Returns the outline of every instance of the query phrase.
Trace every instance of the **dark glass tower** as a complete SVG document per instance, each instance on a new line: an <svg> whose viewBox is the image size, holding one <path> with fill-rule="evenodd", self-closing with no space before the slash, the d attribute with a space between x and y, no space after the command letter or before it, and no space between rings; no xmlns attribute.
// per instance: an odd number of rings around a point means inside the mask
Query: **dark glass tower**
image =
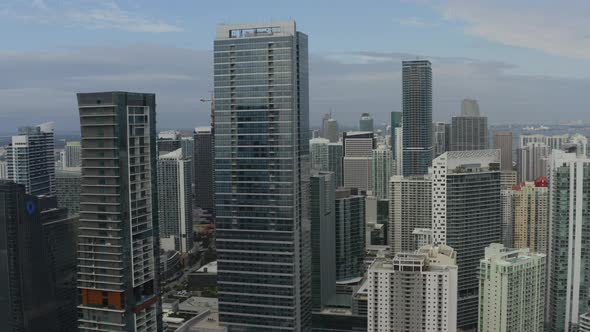
<svg viewBox="0 0 590 332"><path fill-rule="evenodd" d="M418 175L426 175L433 157L433 144L431 127L432 125L432 73L430 61L426 60L402 61L402 88L403 110L403 176Z"/></svg>
<svg viewBox="0 0 590 332"><path fill-rule="evenodd" d="M194 154L193 158L194 178L195 187L194 192L195 202L195 206L213 212L214 210L214 191L213 168L213 147L212 132L210 127L196 127L193 134L194 142Z"/></svg>
<svg viewBox="0 0 590 332"><path fill-rule="evenodd" d="M37 331L72 332L77 331L76 250L76 217L68 217L67 209L58 208L55 197L38 197L26 194L25 186L0 179L0 324L2 331L33 332Z"/></svg>
<svg viewBox="0 0 590 332"><path fill-rule="evenodd" d="M214 113L216 237L220 321L232 331L308 331L311 323L311 294L308 199L309 161L308 130L308 60L307 35L297 31L295 21L236 25L219 25L214 45Z"/></svg>
<svg viewBox="0 0 590 332"><path fill-rule="evenodd" d="M77 95L80 118L82 146L82 176L80 198L80 213L78 251L78 287L80 291L79 320L79 331L152 331L161 330L158 271L159 267L158 211L156 132L155 94L120 92L100 92L96 93L81 93Z"/></svg>

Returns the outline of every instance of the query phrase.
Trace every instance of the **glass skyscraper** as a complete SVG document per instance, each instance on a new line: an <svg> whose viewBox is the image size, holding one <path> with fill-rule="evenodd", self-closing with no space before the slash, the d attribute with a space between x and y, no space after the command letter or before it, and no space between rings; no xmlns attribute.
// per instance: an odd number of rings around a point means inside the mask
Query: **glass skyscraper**
<svg viewBox="0 0 590 332"><path fill-rule="evenodd" d="M432 73L430 61L425 60L402 61L402 81L403 119L402 123L403 133L403 176L418 175L424 175L428 173L428 168L431 164L433 156L433 144L431 127L432 125Z"/></svg>
<svg viewBox="0 0 590 332"><path fill-rule="evenodd" d="M297 31L295 21L219 26L214 44L214 111L216 244L218 256L218 282L220 321L231 331L273 330L290 331L310 330L311 319L311 292L308 202L309 158L308 133L308 60L307 35Z"/></svg>

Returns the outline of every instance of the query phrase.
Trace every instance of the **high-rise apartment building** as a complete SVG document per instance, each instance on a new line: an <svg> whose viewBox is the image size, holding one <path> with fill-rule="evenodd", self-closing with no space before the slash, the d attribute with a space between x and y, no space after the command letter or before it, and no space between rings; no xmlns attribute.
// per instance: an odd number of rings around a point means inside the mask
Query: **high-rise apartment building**
<svg viewBox="0 0 590 332"><path fill-rule="evenodd" d="M211 212L215 211L214 210L214 161L213 140L211 127L196 127L193 132L194 148L193 164L194 172L194 177L193 179L195 187L194 192L195 202L195 206L205 209Z"/></svg>
<svg viewBox="0 0 590 332"><path fill-rule="evenodd" d="M336 280L342 280L360 277L364 271L363 264L365 249L365 197L356 193L347 188L340 188L336 190L335 199L335 206L336 260Z"/></svg>
<svg viewBox="0 0 590 332"><path fill-rule="evenodd" d="M512 196L513 200L512 206L513 210L513 248L529 248L531 251L548 254L548 242L549 212L549 184L547 178L542 177L532 182L527 182L513 188L513 192Z"/></svg>
<svg viewBox="0 0 590 332"><path fill-rule="evenodd" d="M494 134L494 144L493 148L501 150L501 171L512 171L513 169L512 161L513 157L513 137L511 131L495 131Z"/></svg>
<svg viewBox="0 0 590 332"><path fill-rule="evenodd" d="M77 332L76 250L76 217L69 217L65 209L57 208L55 197L47 196L39 197L26 194L24 185L5 180L0 180L0 319L2 331L35 332L39 331L60 332Z"/></svg>
<svg viewBox="0 0 590 332"><path fill-rule="evenodd" d="M371 172L372 152L375 147L376 143L373 132L345 132L343 135L343 148L344 152L343 161L343 186L349 188L356 188L363 191L370 191L372 188L372 176Z"/></svg>
<svg viewBox="0 0 590 332"><path fill-rule="evenodd" d="M411 177L393 176L390 181L389 216L388 230L389 232L389 245L393 253L406 252L410 252L415 250L419 247L416 241L416 237L413 233L415 229L430 229L432 226L432 180L428 177Z"/></svg>
<svg viewBox="0 0 590 332"><path fill-rule="evenodd" d="M514 247L514 210L513 206L515 193L514 188L511 187L510 189L501 189L501 217L502 223L501 242L505 247L510 248Z"/></svg>
<svg viewBox="0 0 590 332"><path fill-rule="evenodd" d="M316 170L323 171L329 171L329 153L328 148L329 140L324 138L315 138L310 140L309 141L311 168Z"/></svg>
<svg viewBox="0 0 590 332"><path fill-rule="evenodd" d="M159 298L159 270L158 212L156 132L156 103L154 94L122 92L99 92L95 93L81 93L77 95L80 118L82 144L82 178L80 198L80 217L78 231L78 286L80 297L78 323L79 331L156 331L161 329L161 308Z"/></svg>
<svg viewBox="0 0 590 332"><path fill-rule="evenodd" d="M435 158L450 149L448 145L450 140L450 135L451 135L450 131L451 125L447 123L441 122L436 122L432 124L433 130L434 159Z"/></svg>
<svg viewBox="0 0 590 332"><path fill-rule="evenodd" d="M8 179L8 163L4 160L0 160L0 179Z"/></svg>
<svg viewBox="0 0 590 332"><path fill-rule="evenodd" d="M340 142L336 143L328 143L328 171L333 172L335 177L335 181L336 187L343 187L343 172L342 168L343 156L343 144Z"/></svg>
<svg viewBox="0 0 590 332"><path fill-rule="evenodd" d="M363 132L373 132L374 130L374 123L373 119L369 113L362 113L362 114L359 121L359 131Z"/></svg>
<svg viewBox="0 0 590 332"><path fill-rule="evenodd" d="M192 159L185 157L181 147L177 150L160 155L158 159L157 177L158 185L158 211L160 248L167 251L178 251L184 254L191 252L193 245L192 237L193 233L192 212Z"/></svg>
<svg viewBox="0 0 590 332"><path fill-rule="evenodd" d="M464 99L462 105L461 116L452 117L450 151L461 151L484 150L489 148L489 139L487 117L480 116L478 102L474 100Z"/></svg>
<svg viewBox="0 0 590 332"><path fill-rule="evenodd" d="M392 159L401 161L401 153L403 153L403 147L398 145L403 145L403 138L401 137L402 119L402 112L391 111L391 115L390 122L390 144L392 152ZM398 156L398 150L401 152Z"/></svg>
<svg viewBox="0 0 590 332"><path fill-rule="evenodd" d="M402 79L403 119L402 123L403 133L403 176L418 175L423 175L427 174L433 157L433 143L431 126L432 124L432 71L430 61L425 60L402 61Z"/></svg>
<svg viewBox="0 0 590 332"><path fill-rule="evenodd" d="M309 125L308 48L307 35L298 31L294 21L235 25L219 25L214 44L214 99L216 238L218 261L218 281L220 321L231 331L262 330L280 329L286 331L309 330L311 322L311 286L308 208L309 155L308 134Z"/></svg>
<svg viewBox="0 0 590 332"><path fill-rule="evenodd" d="M548 289L549 299L547 319L549 323L549 331L553 332L560 331L564 332L576 330L580 316L588 311L588 290L590 279L590 271L587 266L590 259L590 242L587 240L590 236L590 159L571 153L554 150L550 160L549 192L550 210L550 233L549 272Z"/></svg>
<svg viewBox="0 0 590 332"><path fill-rule="evenodd" d="M20 184L25 185L27 193L34 195L51 195L55 193L55 168L54 145L54 132L53 123L44 123L34 127L25 127L19 128L19 134L12 137L11 142L7 148L6 153L6 159L8 163L8 179Z"/></svg>
<svg viewBox="0 0 590 332"><path fill-rule="evenodd" d="M80 197L81 175L81 169L79 168L69 168L61 170L56 170L56 191L57 205L62 208L67 208L70 215L78 215L80 208Z"/></svg>
<svg viewBox="0 0 590 332"><path fill-rule="evenodd" d="M485 251L485 258L481 260L480 269L480 283L479 320L478 331L485 332L502 332L519 331L544 332L546 254L533 253L526 249L518 249L506 248L502 244L492 243Z"/></svg>
<svg viewBox="0 0 590 332"><path fill-rule="evenodd" d="M319 311L328 305L330 300L336 295L336 260L335 255L336 251L335 236L335 189L334 174L330 172L321 172L313 171L310 180L310 207L312 262L312 307L313 311Z"/></svg>
<svg viewBox="0 0 590 332"><path fill-rule="evenodd" d="M373 262L368 271L368 297L367 306L368 332L411 332L436 331L453 332L457 331L457 274L456 253L452 248L443 245L437 247L430 245L421 248L413 253L397 253L393 259L379 257Z"/></svg>
<svg viewBox="0 0 590 332"><path fill-rule="evenodd" d="M501 214L500 177L500 150L476 150L474 151L449 151L436 158L433 162L432 173L432 220L433 240L435 244L445 244L454 248L457 252L457 263L459 267L458 310L458 327L465 328L476 326L477 322L478 284L478 274L479 260L483 257L486 246L493 242L500 242L502 225Z"/></svg>
<svg viewBox="0 0 590 332"><path fill-rule="evenodd" d="M542 176L547 176L548 165L547 165L552 149L543 143L531 142L533 143L527 143L526 146L517 149L517 178L518 182L533 181Z"/></svg>
<svg viewBox="0 0 590 332"><path fill-rule="evenodd" d="M70 141L65 144L64 150L64 168L79 167L81 166L81 145L79 141Z"/></svg>
<svg viewBox="0 0 590 332"><path fill-rule="evenodd" d="M520 148L524 148L530 143L538 143L546 145L551 149L561 149L563 145L569 142L570 137L568 134L547 136L548 135L535 134L530 135L520 135Z"/></svg>
<svg viewBox="0 0 590 332"><path fill-rule="evenodd" d="M324 131L325 138L327 138L330 142L335 143L333 142L338 142L339 138L339 128L338 123L336 119L330 118L332 119L327 120L325 124Z"/></svg>
<svg viewBox="0 0 590 332"><path fill-rule="evenodd" d="M388 199L389 184L389 180L393 174L393 161L391 151L389 147L385 145L379 145L372 153L371 171L372 179L372 191L374 196L378 199L384 200Z"/></svg>

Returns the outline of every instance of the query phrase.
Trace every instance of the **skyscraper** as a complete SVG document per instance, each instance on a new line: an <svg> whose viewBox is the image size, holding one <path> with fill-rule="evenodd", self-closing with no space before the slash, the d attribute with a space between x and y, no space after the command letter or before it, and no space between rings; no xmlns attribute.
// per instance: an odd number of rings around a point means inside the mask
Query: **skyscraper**
<svg viewBox="0 0 590 332"><path fill-rule="evenodd" d="M184 157L182 147L177 150L160 155L158 161L157 175L158 187L158 211L160 247L168 252L174 250L185 254L191 251L193 242L192 237L193 230L192 219L192 159Z"/></svg>
<svg viewBox="0 0 590 332"><path fill-rule="evenodd" d="M339 128L338 123L336 119L331 118L327 122L326 120L324 131L325 138L329 139L330 142L338 142L339 138Z"/></svg>
<svg viewBox="0 0 590 332"><path fill-rule="evenodd" d="M425 60L402 61L402 83L403 117L402 125L403 131L403 176L418 175L424 175L428 173L428 168L431 164L433 156L433 143L431 126L432 122L432 73L430 61Z"/></svg>
<svg viewBox="0 0 590 332"><path fill-rule="evenodd" d="M474 100L464 99L462 105L461 116L452 117L451 140L450 151L484 150L489 148L489 139L487 117L480 116L478 102Z"/></svg>
<svg viewBox="0 0 590 332"><path fill-rule="evenodd" d="M433 134L434 156L435 158L448 150L448 143L450 139L450 124L442 122L434 122L433 125Z"/></svg>
<svg viewBox="0 0 590 332"><path fill-rule="evenodd" d="M222 25L218 27L214 45L215 129L215 166L216 242L218 258L218 282L220 321L232 331L261 330L279 327L290 331L309 330L311 322L311 286L308 207L309 153L308 137L309 92L307 35L297 31L295 21L234 25Z"/></svg>
<svg viewBox="0 0 590 332"><path fill-rule="evenodd" d="M196 127L193 134L194 144L194 154L193 158L194 178L195 189L194 190L195 204L196 206L214 213L214 174L213 170L214 165L213 140L211 127Z"/></svg>
<svg viewBox="0 0 590 332"><path fill-rule="evenodd" d="M343 172L342 168L343 156L343 144L340 142L336 143L328 143L328 171L333 172L335 177L335 181L336 187L343 187Z"/></svg>
<svg viewBox="0 0 590 332"><path fill-rule="evenodd" d="M532 182L527 182L513 188L513 194L511 195L513 200L512 206L513 210L513 244L514 248L528 248L532 251L547 254L549 218L549 197L548 180L544 176Z"/></svg>
<svg viewBox="0 0 590 332"><path fill-rule="evenodd" d="M518 182L533 181L542 176L547 176L547 165L552 149L543 143L535 143L531 142L526 144L524 147L517 149L517 178Z"/></svg>
<svg viewBox="0 0 590 332"><path fill-rule="evenodd" d="M477 324L478 282L478 274L479 260L483 257L486 246L493 242L501 242L501 226L500 165L500 150L477 150L475 151L449 151L436 158L433 162L432 173L432 218L433 239L435 244L445 244L454 248L457 252L457 263L459 267L458 312L458 327L463 328L473 327Z"/></svg>
<svg viewBox="0 0 590 332"><path fill-rule="evenodd" d="M456 252L448 246L437 246L427 245L412 253L397 253L393 259L379 257L373 262L368 271L368 331L373 332L389 331L410 332L435 331L453 332L457 331L457 275Z"/></svg>
<svg viewBox="0 0 590 332"><path fill-rule="evenodd" d="M532 135L520 135L520 148L526 147L530 143L541 143L548 146L551 149L561 149L561 147L569 141L570 137L568 134L547 136L548 135L534 134Z"/></svg>
<svg viewBox="0 0 590 332"><path fill-rule="evenodd" d="M336 294L336 261L335 254L336 250L335 241L335 191L334 174L330 172L321 172L313 171L310 180L310 206L312 262L312 307L314 311L319 311L329 304L329 300Z"/></svg>
<svg viewBox="0 0 590 332"><path fill-rule="evenodd" d="M158 133L157 145L158 153L159 155L166 154L170 152L174 151L181 147L181 135L179 131L173 130L163 131Z"/></svg>
<svg viewBox="0 0 590 332"><path fill-rule="evenodd" d="M335 204L336 262L336 280L342 280L360 277L364 271L363 264L365 248L365 197L356 193L347 188L340 188L336 190L335 200Z"/></svg>
<svg viewBox="0 0 590 332"><path fill-rule="evenodd" d="M419 247L416 242L416 238L413 234L415 229L430 229L432 226L432 182L429 177L412 177L392 176L390 183L389 216L389 245L393 253L406 252L410 252L415 250Z"/></svg>
<svg viewBox="0 0 590 332"><path fill-rule="evenodd" d="M513 169L512 160L513 156L512 151L513 139L511 131L496 131L494 134L494 149L500 149L501 153L501 171L512 171Z"/></svg>
<svg viewBox="0 0 590 332"><path fill-rule="evenodd" d="M349 188L356 188L363 191L368 191L372 189L372 176L371 172L372 152L376 144L373 132L345 132L343 135L343 147L344 151L343 164L343 186Z"/></svg>
<svg viewBox="0 0 590 332"><path fill-rule="evenodd" d="M54 134L53 123L46 123L31 127L25 127L19 128L19 135L13 136L11 142L7 148L6 159L8 163L8 179L20 184L25 185L27 193L34 195L50 195L55 193L55 168L54 145Z"/></svg>
<svg viewBox="0 0 590 332"><path fill-rule="evenodd" d="M329 140L322 138L316 138L309 140L311 168L320 171L329 171L329 153L328 148Z"/></svg>
<svg viewBox="0 0 590 332"><path fill-rule="evenodd" d="M100 92L96 93L81 93L77 95L80 118L82 145L82 180L80 198L80 218L78 230L78 288L80 292L79 318L78 322L80 331L108 330L113 331L153 331L161 329L161 308L159 300L159 265L157 168L155 95L125 92Z"/></svg>
<svg viewBox="0 0 590 332"><path fill-rule="evenodd" d="M77 168L71 168L60 170L56 170L56 191L57 205L62 208L67 208L70 215L78 215L80 208L80 197L81 175L81 170L78 166Z"/></svg>
<svg viewBox="0 0 590 332"><path fill-rule="evenodd" d="M362 114L359 120L359 131L372 132L373 132L374 128L374 123L373 119L369 113L362 113Z"/></svg>
<svg viewBox="0 0 590 332"><path fill-rule="evenodd" d="M389 180L393 173L393 161L391 151L387 145L379 145L372 153L371 171L372 179L372 191L374 196L378 199L384 200L388 199L389 185Z"/></svg>
<svg viewBox="0 0 590 332"><path fill-rule="evenodd" d="M549 331L553 332L560 331L565 332L574 330L578 324L580 316L588 311L588 290L590 279L590 271L587 266L590 259L590 242L586 239L590 237L590 174L590 159L571 153L554 150L550 160L549 194L550 198L550 226L549 280L548 289L549 299L547 319L549 323Z"/></svg>
<svg viewBox="0 0 590 332"><path fill-rule="evenodd" d="M69 217L65 209L57 208L55 198L50 196L38 197L25 193L25 186L6 180L0 180L0 322L3 331L11 331L34 332L39 331L62 332L77 332L77 324L76 253L76 217Z"/></svg>
<svg viewBox="0 0 590 332"><path fill-rule="evenodd" d="M485 249L485 258L481 260L480 269L480 281L479 322L478 331L519 331L544 332L545 289L546 254L528 252L530 249L511 249L497 243L493 243Z"/></svg>
<svg viewBox="0 0 590 332"><path fill-rule="evenodd" d="M81 167L81 146L79 141L70 141L66 143L64 150L64 168L77 167Z"/></svg>

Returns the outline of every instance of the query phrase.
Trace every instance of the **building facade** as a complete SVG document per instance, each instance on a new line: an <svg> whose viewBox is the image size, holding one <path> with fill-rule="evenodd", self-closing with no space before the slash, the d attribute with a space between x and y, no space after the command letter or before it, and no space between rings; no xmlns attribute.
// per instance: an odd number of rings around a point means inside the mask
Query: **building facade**
<svg viewBox="0 0 590 332"><path fill-rule="evenodd" d="M362 114L359 121L359 131L372 132L374 131L374 123L373 119L369 113L362 113Z"/></svg>
<svg viewBox="0 0 590 332"><path fill-rule="evenodd" d="M479 320L478 331L485 332L509 332L513 331L544 332L544 329L546 254L532 253L527 249L516 249L506 248L502 244L492 243L485 251L485 258L481 260L480 269L480 283Z"/></svg>
<svg viewBox="0 0 590 332"><path fill-rule="evenodd" d="M329 171L329 157L328 144L330 143L328 139L320 138L314 138L309 141L311 168L315 170L322 171Z"/></svg>
<svg viewBox="0 0 590 332"><path fill-rule="evenodd" d="M214 213L214 162L213 139L211 127L196 127L193 133L194 147L193 165L194 171L194 188L195 206L209 211Z"/></svg>
<svg viewBox="0 0 590 332"><path fill-rule="evenodd" d="M192 196L192 160L185 157L181 148L176 150L159 156L158 161L157 177L158 185L158 211L160 248L167 251L178 251L184 254L190 253L193 248Z"/></svg>
<svg viewBox="0 0 590 332"><path fill-rule="evenodd" d="M403 119L402 123L403 133L403 176L418 175L424 175L428 173L428 168L431 164L433 156L433 143L431 126L432 124L432 72L430 60L414 60L410 61L402 61L402 89Z"/></svg>
<svg viewBox="0 0 590 332"><path fill-rule="evenodd" d="M575 330L579 324L579 317L588 311L588 290L590 279L588 264L590 260L590 244L588 240L590 233L590 160L586 157L554 150L550 162L549 190L550 212L550 239L548 291L549 297L547 320L549 324L549 332L565 332Z"/></svg>
<svg viewBox="0 0 590 332"><path fill-rule="evenodd" d="M161 329L161 307L159 299L159 264L157 167L155 95L125 92L99 92L95 93L81 93L77 95L80 118L82 144L82 177L80 197L80 217L78 231L78 287L80 294L78 326L80 331L108 330L113 331L153 331Z"/></svg>
<svg viewBox="0 0 590 332"><path fill-rule="evenodd" d="M432 220L433 240L435 244L445 244L454 248L457 252L457 263L459 267L458 308L458 328L469 328L477 325L478 281L478 273L479 261L484 255L486 246L493 242L500 242L502 226L501 213L500 178L500 150L477 150L475 151L451 151L445 153L434 160L432 170Z"/></svg>
<svg viewBox="0 0 590 332"><path fill-rule="evenodd" d="M528 182L514 187L512 197L513 201L512 205L513 211L513 248L528 248L534 252L548 254L549 201L548 178L542 177L532 182Z"/></svg>
<svg viewBox="0 0 590 332"><path fill-rule="evenodd" d="M81 169L79 168L71 168L60 170L56 170L56 191L57 205L62 208L67 208L70 215L78 215L80 208L80 197L81 175Z"/></svg>
<svg viewBox="0 0 590 332"><path fill-rule="evenodd" d="M434 159L449 149L449 144L451 132L450 131L451 126L447 123L441 122L436 122L432 124L433 128L433 137L434 155Z"/></svg>
<svg viewBox="0 0 590 332"><path fill-rule="evenodd" d="M343 187L343 171L342 167L343 159L343 144L340 142L336 143L328 143L328 171L333 172L335 177L336 187Z"/></svg>
<svg viewBox="0 0 590 332"><path fill-rule="evenodd" d="M376 144L373 132L345 132L343 135L343 186L347 188L356 188L363 191L368 191L372 190L372 176L371 172L372 152Z"/></svg>
<svg viewBox="0 0 590 332"><path fill-rule="evenodd" d="M20 184L25 185L27 193L34 195L51 195L55 193L55 176L54 135L53 123L46 123L31 127L25 127L19 128L19 135L13 136L11 142L8 146L6 151L6 155L8 174L8 179Z"/></svg>
<svg viewBox="0 0 590 332"><path fill-rule="evenodd" d="M64 165L63 163L64 168L79 167L81 166L81 145L79 141L70 141L65 144L64 150Z"/></svg>
<svg viewBox="0 0 590 332"><path fill-rule="evenodd" d="M360 277L364 271L363 260L364 262L365 244L365 197L357 194L346 188L340 188L336 190L335 199L335 207L336 261L336 277L337 281Z"/></svg>
<svg viewBox="0 0 590 332"><path fill-rule="evenodd" d="M216 241L218 260L218 284L220 320L230 331L263 330L278 327L286 331L309 330L311 322L311 286L308 207L309 151L308 136L309 122L308 48L307 35L298 31L294 21L235 25L219 25L214 44L214 98Z"/></svg>
<svg viewBox="0 0 590 332"><path fill-rule="evenodd" d="M532 142L526 144L526 146L517 149L517 178L518 182L533 181L542 176L547 176L548 164L549 157L552 151L551 147L542 143Z"/></svg>
<svg viewBox="0 0 590 332"><path fill-rule="evenodd" d="M378 199L384 200L388 198L389 184L389 180L393 174L393 161L391 151L389 147L385 145L381 145L372 151L371 173L372 177L372 186L371 184L373 195Z"/></svg>
<svg viewBox="0 0 590 332"><path fill-rule="evenodd" d="M487 117L480 116L479 107L476 100L465 99L462 103L462 108L461 115L456 117L452 117L451 139L450 148L451 151L461 151L484 150L489 148L489 139Z"/></svg>
<svg viewBox="0 0 590 332"><path fill-rule="evenodd" d="M501 171L513 171L513 162L512 164L513 156L513 136L511 131L495 131L494 134L494 149L500 149L501 153Z"/></svg>
<svg viewBox="0 0 590 332"><path fill-rule="evenodd" d="M438 247L430 245L421 248L413 253L397 253L393 259L378 257L368 270L368 294L367 309L368 331L388 332L392 331L401 332L441 331L452 332L457 331L457 273L456 254L452 248L443 245Z"/></svg>

